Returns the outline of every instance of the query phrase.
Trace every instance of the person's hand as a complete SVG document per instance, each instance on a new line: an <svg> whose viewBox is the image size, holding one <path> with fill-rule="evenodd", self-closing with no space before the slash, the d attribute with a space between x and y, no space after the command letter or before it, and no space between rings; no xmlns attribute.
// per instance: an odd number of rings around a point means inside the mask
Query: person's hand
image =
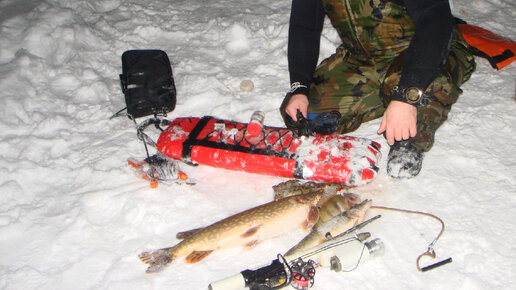
<svg viewBox="0 0 516 290"><path fill-rule="evenodd" d="M410 104L399 101L393 100L389 104L384 114L378 133L381 134L385 132L387 141L389 145L393 145L395 141L407 140L411 137L416 136L417 130L416 126L417 122L417 108Z"/></svg>
<svg viewBox="0 0 516 290"><path fill-rule="evenodd" d="M307 117L307 110L309 102L307 96L303 94L296 94L292 96L291 97L285 109L285 112L291 117L293 121L297 122L297 111L299 110L306 119Z"/></svg>

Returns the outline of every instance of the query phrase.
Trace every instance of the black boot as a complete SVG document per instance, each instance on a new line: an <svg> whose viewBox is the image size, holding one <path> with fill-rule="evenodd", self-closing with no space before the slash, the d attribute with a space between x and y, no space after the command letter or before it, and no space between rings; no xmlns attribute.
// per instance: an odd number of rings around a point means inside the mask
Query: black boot
<svg viewBox="0 0 516 290"><path fill-rule="evenodd" d="M422 166L423 156L423 151L417 149L414 145L409 142L405 140L406 141L398 141L393 144L390 149L388 157L387 170L388 175L394 178L411 178L419 174Z"/></svg>

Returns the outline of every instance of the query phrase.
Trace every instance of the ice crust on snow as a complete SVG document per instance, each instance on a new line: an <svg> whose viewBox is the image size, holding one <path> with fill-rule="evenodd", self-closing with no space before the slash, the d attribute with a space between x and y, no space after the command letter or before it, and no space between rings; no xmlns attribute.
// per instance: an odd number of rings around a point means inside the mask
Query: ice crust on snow
<svg viewBox="0 0 516 290"><path fill-rule="evenodd" d="M278 109L289 86L287 62L287 35L291 1L130 1L0 0L0 219L0 289L205 289L210 282L267 264L303 238L302 231L263 242L251 251L229 250L214 253L200 264L188 266L178 260L159 275L148 276L136 255L145 250L175 245L177 232L207 225L233 214L272 200L272 187L285 179L205 167L180 166L198 183L194 186L172 185L150 189L147 182L134 176L126 163L128 157L145 157L143 145L138 141L133 123L126 118L108 119L125 105L118 77L121 72L121 54L128 49L161 49L167 52L171 61L178 93L178 103L170 118L208 115L246 123L255 110L264 111L266 126L283 126ZM447 229L436 245L437 260L422 259L424 265L449 257L454 258L452 263L423 274L416 271L415 260L439 231L439 225L426 218L371 210L370 215L382 213L383 217L366 228L375 237L381 238L386 246L385 254L348 273L335 273L323 268L317 270L313 289L508 289L514 288L516 261L514 222L516 215L516 156L512 150L516 135L515 64L496 72L486 61L477 57L478 69L462 88L464 92L452 109L445 124L438 130L433 148L426 154L422 170L417 179L395 180L387 177L385 157L378 164L380 171L373 183L352 189L375 204L432 212L444 220ZM516 39L514 1L454 0L453 13L473 25L478 25L512 39ZM334 52L339 41L337 33L326 20L321 41L320 61ZM389 148L382 136L376 134L380 119L365 124L351 135L372 139L382 144L382 155L386 157ZM253 92L240 92L239 86L243 79L252 79L255 85Z"/></svg>

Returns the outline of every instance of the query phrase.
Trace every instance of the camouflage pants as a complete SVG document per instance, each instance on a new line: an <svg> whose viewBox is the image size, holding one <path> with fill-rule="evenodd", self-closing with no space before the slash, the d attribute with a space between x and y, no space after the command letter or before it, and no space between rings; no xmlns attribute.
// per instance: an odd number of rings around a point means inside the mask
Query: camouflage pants
<svg viewBox="0 0 516 290"><path fill-rule="evenodd" d="M317 67L309 92L309 113L318 113L336 110L342 114L339 131L344 134L355 130L364 122L381 117L387 107L393 86L398 83L403 66L405 57L403 52L397 56L368 59L361 56L354 55L340 45L335 54L326 59ZM409 140L420 150L429 151L433 143L436 130L445 121L453 103L455 103L462 91L460 87L471 75L475 68L474 58L468 50L460 32L456 29L450 52L445 65L439 75L427 88L424 93L429 102L426 106L418 107L417 135ZM288 103L288 98L284 101Z"/></svg>

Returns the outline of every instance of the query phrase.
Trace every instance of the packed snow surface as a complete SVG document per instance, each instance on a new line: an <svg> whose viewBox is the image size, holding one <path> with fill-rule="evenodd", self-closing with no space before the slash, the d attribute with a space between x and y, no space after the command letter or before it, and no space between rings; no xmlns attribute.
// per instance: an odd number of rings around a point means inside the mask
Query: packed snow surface
<svg viewBox="0 0 516 290"><path fill-rule="evenodd" d="M282 126L278 108L289 85L286 54L290 0L153 1L131 1L0 0L0 289L205 289L209 283L248 269L265 265L299 241L305 233L293 232L265 242L250 250L234 249L215 252L199 264L188 265L178 260L159 274L148 275L137 256L141 251L175 245L177 232L207 225L238 212L272 200L272 186L286 179L205 167L181 165L197 185L161 184L154 190L127 165L127 158L145 158L144 146L136 137L134 123L125 117L109 119L112 114L125 106L118 77L121 72L121 54L128 49L162 49L170 56L178 93L178 105L168 118L208 115L245 122L256 109L265 112L265 125ZM352 190L365 198L372 198L373 204L430 212L445 220L446 230L435 246L437 259L422 258L424 266L452 256L453 262L425 273L416 271L416 257L424 251L440 230L439 222L427 217L370 209L370 216L381 213L383 217L365 228L386 245L385 253L348 273L336 273L322 267L316 272L314 289L514 289L516 270L516 156L514 148L516 132L515 63L497 72L484 59L477 59L478 70L463 87L464 92L452 109L448 120L438 131L434 148L426 155L420 176L409 180L393 180L386 175L386 158L389 147L383 137L376 134L380 119L366 124L352 135L373 139L383 144L379 175L373 182ZM456 16L509 38L516 39L516 6L513 0L454 0L453 11ZM338 36L327 21L321 43L321 59L330 55L338 43ZM239 90L242 80L252 80L254 91Z"/></svg>

